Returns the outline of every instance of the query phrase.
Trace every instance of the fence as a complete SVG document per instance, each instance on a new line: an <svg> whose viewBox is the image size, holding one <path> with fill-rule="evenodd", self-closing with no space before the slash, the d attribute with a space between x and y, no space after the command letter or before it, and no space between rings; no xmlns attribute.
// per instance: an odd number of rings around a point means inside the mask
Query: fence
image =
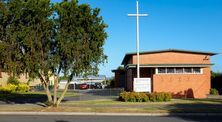
<svg viewBox="0 0 222 122"><path fill-rule="evenodd" d="M65 97L65 99L63 100L68 101L74 101L89 100L104 99L116 99L118 98L120 93L125 90L121 88L107 88L105 89L95 89L79 90L69 90L69 92L73 92L77 94L75 97Z"/></svg>

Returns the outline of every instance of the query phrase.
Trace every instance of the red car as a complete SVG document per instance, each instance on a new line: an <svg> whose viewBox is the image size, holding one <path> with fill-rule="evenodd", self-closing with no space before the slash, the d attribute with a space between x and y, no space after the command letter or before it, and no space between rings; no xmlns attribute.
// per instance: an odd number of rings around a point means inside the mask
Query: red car
<svg viewBox="0 0 222 122"><path fill-rule="evenodd" d="M89 85L87 84L81 84L80 87L80 89L88 89L89 87Z"/></svg>

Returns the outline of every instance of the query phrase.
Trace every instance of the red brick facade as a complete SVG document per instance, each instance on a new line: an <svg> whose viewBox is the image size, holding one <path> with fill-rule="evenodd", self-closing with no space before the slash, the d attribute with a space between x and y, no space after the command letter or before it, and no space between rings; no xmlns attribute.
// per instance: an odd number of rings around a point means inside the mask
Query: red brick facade
<svg viewBox="0 0 222 122"><path fill-rule="evenodd" d="M145 53L141 53L140 58L140 62L141 66L140 71L140 77L146 77L151 78L151 86L152 92L170 92L176 97L200 98L206 98L209 93L210 87L210 65L211 67L210 60L210 56L215 55L215 53L198 52L186 51L170 50L166 51L151 52ZM137 62L136 58L137 58L136 54L129 54L131 55L126 55L122 63L125 67L125 89L131 91L133 90L133 80L136 76L136 66ZM159 74L157 71L158 67L168 67L168 66L176 68L177 67L191 67L195 66L201 69L201 73L195 74L183 73L167 74ZM117 78L115 82L119 82Z"/></svg>

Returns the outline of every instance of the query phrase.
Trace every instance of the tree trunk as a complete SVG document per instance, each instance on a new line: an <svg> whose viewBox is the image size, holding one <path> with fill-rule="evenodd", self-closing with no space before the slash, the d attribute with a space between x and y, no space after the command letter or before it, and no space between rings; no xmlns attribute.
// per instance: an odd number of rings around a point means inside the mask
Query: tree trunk
<svg viewBox="0 0 222 122"><path fill-rule="evenodd" d="M68 87L70 83L70 81L67 81L65 88L62 94L57 101L56 106L60 106L59 105L63 99L68 89Z"/></svg>
<svg viewBox="0 0 222 122"><path fill-rule="evenodd" d="M57 104L57 93L58 81L58 77L57 79L54 75L54 94L53 103L56 108L57 106L56 102Z"/></svg>
<svg viewBox="0 0 222 122"><path fill-rule="evenodd" d="M48 101L50 103L52 103L52 96L48 86L48 83L44 83L46 84L43 84L45 91L47 95Z"/></svg>
<svg viewBox="0 0 222 122"><path fill-rule="evenodd" d="M43 74L39 73L39 77L42 84L47 95L48 101L49 103L53 103L52 98L52 97L51 93L49 89L49 85L47 84L49 84L49 80L45 81L47 80L41 75Z"/></svg>

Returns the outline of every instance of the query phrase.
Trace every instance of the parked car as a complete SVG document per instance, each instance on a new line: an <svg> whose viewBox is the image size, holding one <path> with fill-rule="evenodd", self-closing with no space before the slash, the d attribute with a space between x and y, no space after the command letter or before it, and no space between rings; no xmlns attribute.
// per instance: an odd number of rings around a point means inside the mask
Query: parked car
<svg viewBox="0 0 222 122"><path fill-rule="evenodd" d="M89 82L85 83L89 86L89 89L95 89L95 83L91 82Z"/></svg>
<svg viewBox="0 0 222 122"><path fill-rule="evenodd" d="M87 84L80 84L80 89L89 89L89 85Z"/></svg>
<svg viewBox="0 0 222 122"><path fill-rule="evenodd" d="M101 83L95 83L95 88L98 89L104 89L106 87Z"/></svg>

